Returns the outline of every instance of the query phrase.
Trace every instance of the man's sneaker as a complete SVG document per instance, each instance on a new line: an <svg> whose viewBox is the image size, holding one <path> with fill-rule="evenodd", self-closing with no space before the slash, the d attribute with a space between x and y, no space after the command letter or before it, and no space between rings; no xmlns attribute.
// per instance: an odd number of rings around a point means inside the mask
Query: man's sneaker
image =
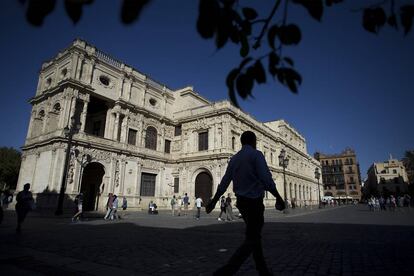
<svg viewBox="0 0 414 276"><path fill-rule="evenodd" d="M222 219L220 218L216 219L219 221L222 221Z"/></svg>

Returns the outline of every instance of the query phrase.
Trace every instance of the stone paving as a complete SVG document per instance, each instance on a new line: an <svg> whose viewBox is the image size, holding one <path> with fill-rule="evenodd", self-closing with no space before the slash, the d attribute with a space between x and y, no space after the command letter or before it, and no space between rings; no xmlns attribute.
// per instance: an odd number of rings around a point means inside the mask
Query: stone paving
<svg viewBox="0 0 414 276"><path fill-rule="evenodd" d="M9 275L209 275L226 261L243 240L244 234L244 225L241 220L230 222L217 221L218 212L207 216L204 212L199 222L191 216L172 217L169 212L161 212L159 216L149 215L144 212L130 212L119 221L105 221L96 214L90 214L83 222L71 223L68 216L58 218L42 213L33 213L28 216L21 235L15 235L15 217L13 212L6 212L6 218L0 226L0 271ZM287 214L272 210L266 210L265 215L266 222L263 230L264 248L266 258L275 275L410 275L410 264L414 262L414 210L406 209L394 212L368 212L365 205L309 210L294 210ZM242 267L238 275L256 275L253 262L250 258Z"/></svg>

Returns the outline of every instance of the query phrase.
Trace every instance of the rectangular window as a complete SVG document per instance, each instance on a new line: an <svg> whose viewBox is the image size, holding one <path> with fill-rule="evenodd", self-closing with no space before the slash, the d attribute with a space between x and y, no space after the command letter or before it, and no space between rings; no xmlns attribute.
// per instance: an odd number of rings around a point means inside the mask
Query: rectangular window
<svg viewBox="0 0 414 276"><path fill-rule="evenodd" d="M176 136L180 136L182 132L182 127L180 124L179 126L175 126L174 136L175 135Z"/></svg>
<svg viewBox="0 0 414 276"><path fill-rule="evenodd" d="M199 151L209 150L208 149L208 133L207 131L205 132L200 132L198 136L199 136Z"/></svg>
<svg viewBox="0 0 414 276"><path fill-rule="evenodd" d="M174 193L179 193L179 179L180 178L176 177L174 179Z"/></svg>
<svg viewBox="0 0 414 276"><path fill-rule="evenodd" d="M101 121L95 121L93 124L93 128L92 133L93 135L98 136L100 135L101 125Z"/></svg>
<svg viewBox="0 0 414 276"><path fill-rule="evenodd" d="M131 129L129 129L128 134L128 144L132 145L136 145L137 130Z"/></svg>
<svg viewBox="0 0 414 276"><path fill-rule="evenodd" d="M170 153L171 141L169 140L165 140L165 153Z"/></svg>
<svg viewBox="0 0 414 276"><path fill-rule="evenodd" d="M156 176L155 174L143 173L141 175L141 184L140 195L143 196L155 196L155 186Z"/></svg>

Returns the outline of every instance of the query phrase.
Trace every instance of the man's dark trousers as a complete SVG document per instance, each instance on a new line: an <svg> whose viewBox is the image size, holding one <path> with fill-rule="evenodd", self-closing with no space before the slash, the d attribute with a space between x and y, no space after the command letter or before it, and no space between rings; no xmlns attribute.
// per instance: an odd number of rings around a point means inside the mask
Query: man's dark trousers
<svg viewBox="0 0 414 276"><path fill-rule="evenodd" d="M236 251L227 264L216 271L213 275L232 275L236 273L247 258L252 254L256 264L256 268L259 272L260 275L269 275L269 273L264 259L261 240L261 232L264 222L264 211L263 198L253 199L242 197L237 197L237 207L242 215L246 225L245 241L243 243Z"/></svg>

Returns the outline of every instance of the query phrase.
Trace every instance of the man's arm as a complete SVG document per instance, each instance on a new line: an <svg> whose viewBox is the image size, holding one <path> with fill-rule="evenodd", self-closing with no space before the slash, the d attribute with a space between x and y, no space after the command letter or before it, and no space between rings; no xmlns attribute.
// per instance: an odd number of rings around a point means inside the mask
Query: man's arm
<svg viewBox="0 0 414 276"><path fill-rule="evenodd" d="M209 213L214 209L216 204L220 198L221 195L224 194L228 187L233 177L232 172L232 160L230 160L229 164L223 177L220 183L217 188L217 190L214 196L210 202L206 205L206 212Z"/></svg>
<svg viewBox="0 0 414 276"><path fill-rule="evenodd" d="M258 154L256 160L256 171L258 175L259 180L263 183L265 190L270 192L276 199L276 209L281 210L285 209L285 205L284 201L277 190L271 174L266 162L265 158L261 152L258 152Z"/></svg>

